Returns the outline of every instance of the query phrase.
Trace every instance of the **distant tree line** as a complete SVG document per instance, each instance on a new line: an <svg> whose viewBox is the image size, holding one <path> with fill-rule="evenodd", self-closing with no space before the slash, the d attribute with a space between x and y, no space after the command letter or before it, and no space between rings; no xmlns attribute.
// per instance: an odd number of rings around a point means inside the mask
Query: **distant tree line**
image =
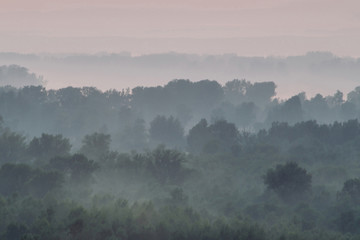
<svg viewBox="0 0 360 240"><path fill-rule="evenodd" d="M358 118L360 113L360 92L359 87L348 94L346 100L341 92L337 92L332 96L323 96L319 94L310 99L306 98L305 93L301 93L288 99L280 100L276 98L276 85L272 82L251 83L245 80L237 80L229 81L223 87L215 81L204 80L197 82L192 82L188 80L173 80L164 86L152 87L137 87L131 90L110 90L103 92L93 87L74 88L70 87L57 90L47 90L41 86L29 86L21 88L8 87L0 87L0 114L3 119L3 124L18 132L23 132L30 136L38 136L45 132L49 134L61 134L69 138L76 147L80 147L82 136L94 131L112 134L112 144L121 151L140 150L160 144L165 144L169 146L183 148L185 144L185 137L190 129L202 119L212 124L218 121L226 121L232 123L241 131L255 132L261 129L271 127L272 122L286 122L291 125L304 121L312 120L325 124L331 124L336 121L341 122Z"/></svg>

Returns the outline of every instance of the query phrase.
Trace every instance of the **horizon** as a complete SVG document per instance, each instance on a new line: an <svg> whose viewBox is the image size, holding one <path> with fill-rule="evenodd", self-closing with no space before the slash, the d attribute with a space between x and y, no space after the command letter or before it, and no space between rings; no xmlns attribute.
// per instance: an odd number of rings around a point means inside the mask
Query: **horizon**
<svg viewBox="0 0 360 240"><path fill-rule="evenodd" d="M286 59L293 56L305 56L309 53L330 53L343 60L360 58L360 0L345 0L341 2L334 0L244 0L240 1L232 0L181 0L168 1L164 0L147 1L143 0L65 0L60 2L55 0L31 0L24 2L20 0L3 0L0 12L0 52L10 52L43 56L101 56L115 54L137 57L175 54L199 57L226 56L249 57L271 59ZM143 85L147 86L163 84L174 79L190 79L194 81L205 79L214 79L222 83L234 79L246 79L252 82L273 81L278 85L279 96L283 98L305 90L310 97L321 91L325 96L339 89L343 92L348 92L358 85L359 79L355 64L351 73L346 72L341 63L331 62L331 66L324 66L319 70L303 68L306 73L300 71L301 67L296 67L297 71L290 70L289 76L281 64L273 69L275 73L270 76L260 72L265 71L262 66L248 64L245 70L233 63L212 63L201 69L191 66L191 60L186 63L188 67L161 63L154 68L150 61L145 61L147 65L135 64L130 70L123 66L102 66L90 65L74 67L70 64L48 63L44 61L32 62L16 61L3 57L1 64L19 64L44 77L52 88L59 88L68 85L80 86L89 85L102 89L119 88ZM340 69L334 74L334 65ZM319 78L317 71L323 71Z"/></svg>
<svg viewBox="0 0 360 240"><path fill-rule="evenodd" d="M192 53L173 51L168 51L149 53L143 53L139 54L134 52L128 51L123 51L111 52L107 51L87 52L44 52L38 52L4 51L0 51L0 54L4 54L26 56L51 57L53 56L59 58L78 56L101 57L108 57L114 55L118 56L133 57L133 58L138 57L152 55L176 55L183 56L181 55L202 57L211 56L231 56L251 58L283 58L283 59L291 57L301 57L306 56L310 54L326 54L331 55L336 58L343 58L356 59L354 60L360 59L360 56L340 55L330 51L313 50L309 50L298 54L280 55L268 54L270 55L242 55L234 52L214 53L203 53L205 54L197 53Z"/></svg>
<svg viewBox="0 0 360 240"><path fill-rule="evenodd" d="M324 96L331 96L338 90L346 94L352 91L359 85L357 80L359 59L350 57L342 58L335 55L330 52L309 52L303 55L296 55L284 57L278 56L271 56L267 57L255 56L250 57L233 54L213 55L203 55L179 53L173 52L135 56L128 52L119 53L77 54L25 54L10 52L0 52L0 65L11 65L11 63L25 67L32 73L44 78L45 82L44 86L48 89L58 89L70 86L77 87L89 86L97 88L102 91L113 89L119 90L141 86L147 87L162 86L175 79L186 79L195 82L207 79L216 81L223 85L227 82L236 79L244 79L250 82L274 82L277 86L275 97L282 100L287 99L304 91L308 99L320 94Z"/></svg>

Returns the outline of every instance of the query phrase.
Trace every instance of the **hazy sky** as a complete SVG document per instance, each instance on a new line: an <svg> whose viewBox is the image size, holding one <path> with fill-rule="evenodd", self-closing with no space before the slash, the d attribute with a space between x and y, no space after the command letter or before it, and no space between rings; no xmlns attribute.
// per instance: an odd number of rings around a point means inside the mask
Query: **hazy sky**
<svg viewBox="0 0 360 240"><path fill-rule="evenodd" d="M302 54L308 51L331 51L337 55L360 57L360 0L354 0L206 0L60 0L0 0L0 51L13 51L27 53L73 53L119 52L127 51L137 54L172 51L190 53L210 54L233 53L241 55L287 55Z"/></svg>

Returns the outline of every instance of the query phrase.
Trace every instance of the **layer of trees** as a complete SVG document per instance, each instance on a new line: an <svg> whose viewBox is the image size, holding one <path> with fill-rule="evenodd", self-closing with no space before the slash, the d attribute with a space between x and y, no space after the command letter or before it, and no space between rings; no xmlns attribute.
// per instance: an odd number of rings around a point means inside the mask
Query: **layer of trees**
<svg viewBox="0 0 360 240"><path fill-rule="evenodd" d="M213 90L213 105L204 107L201 99L196 100L199 105L193 104L190 94L185 100L172 100L158 107L158 112L146 113L155 102L148 101L145 110L140 108L152 94L160 96L168 91L176 92L178 84L183 84L185 89L196 84L179 79L159 88L139 88L143 100L136 99L136 93L111 91L104 93L93 88L72 88L49 91L41 87L28 87L21 89L3 88L0 96L7 101L0 102L2 108L0 126L0 239L252 239L356 239L360 237L359 224L360 182L360 123L356 118L344 121L334 121L330 123L307 119L312 100L306 100L301 94L283 102L273 99L274 84L266 83L262 86L241 81L235 81L224 88L212 80L201 83ZM251 122L252 127L247 129L225 117L233 108L226 87L237 93L239 103L236 109L242 117L240 122ZM356 89L345 103L339 95L325 99L330 114L336 113L350 104L356 105ZM250 103L253 92L268 90L266 97ZM17 131L26 126L43 131L34 135ZM182 107L172 109L167 107L181 101ZM201 109L196 120L193 114L200 105ZM52 123L59 130L48 131ZM251 121L262 117L263 123ZM357 115L356 106L350 111ZM37 122L41 116L44 122Z"/></svg>
<svg viewBox="0 0 360 240"><path fill-rule="evenodd" d="M160 239L209 239L223 239L227 237L237 239L292 239L340 239L359 234L358 225L360 190L358 159L360 158L359 143L360 123L356 120L326 125L311 121L298 123L292 126L286 123L275 123L268 129L254 133L240 132L234 125L223 120L209 125L204 118L190 130L183 145L189 152L171 149L161 146L142 152L121 153L110 149L111 135L97 132L84 135L81 148L73 150L69 140L61 135L43 134L39 137L29 139L3 126L0 137L2 151L0 174L0 209L1 221L0 234L3 239L120 239Z"/></svg>
<svg viewBox="0 0 360 240"><path fill-rule="evenodd" d="M286 122L292 125L299 122L313 120L323 124L331 124L336 121L341 122L357 118L360 113L360 89L356 88L347 95L347 100L344 99L344 94L338 91L332 96L323 96L319 94L308 100L304 92L287 99L281 100L276 98L276 85L272 82L251 83L245 80L237 80L229 81L223 87L215 81L204 80L197 82L192 82L188 80L174 80L163 86L151 87L139 87L122 91L110 90L104 92L92 87L77 88L71 87L55 90L48 90L41 86L29 86L21 88L8 87L0 87L0 114L3 118L3 125L32 137L37 137L44 133L64 136L70 139L70 143L77 148L81 147L81 143L83 136L92 132L97 132L112 135L112 148L120 151L141 150L161 144L165 144L172 147L184 148L187 132L202 119L207 119L209 125L221 120L232 123L241 131L255 132L265 128L269 128L273 122Z"/></svg>

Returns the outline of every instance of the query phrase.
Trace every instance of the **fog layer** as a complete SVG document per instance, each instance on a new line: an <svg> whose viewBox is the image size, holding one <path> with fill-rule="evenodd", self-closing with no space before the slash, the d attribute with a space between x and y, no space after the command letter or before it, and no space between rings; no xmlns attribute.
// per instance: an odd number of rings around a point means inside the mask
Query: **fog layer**
<svg viewBox="0 0 360 240"><path fill-rule="evenodd" d="M197 55L170 53L133 56L129 53L117 54L77 55L25 55L13 53L0 53L0 65L7 65L16 64L28 68L30 72L43 76L47 83L46 88L55 89L71 86L77 87L86 86L93 86L103 90L114 89L121 90L127 88L133 88L137 86L146 86L163 85L174 79L188 79L195 81L206 79L215 80L222 84L235 79L244 79L253 82L271 81L278 85L277 96L281 98L287 98L304 91L310 98L319 93L326 96L332 94L338 90L345 92L349 92L357 86L360 73L360 59L353 58L339 57L327 52L312 52L301 56L277 57L244 57L232 54L222 55ZM8 84L4 81L2 85Z"/></svg>

